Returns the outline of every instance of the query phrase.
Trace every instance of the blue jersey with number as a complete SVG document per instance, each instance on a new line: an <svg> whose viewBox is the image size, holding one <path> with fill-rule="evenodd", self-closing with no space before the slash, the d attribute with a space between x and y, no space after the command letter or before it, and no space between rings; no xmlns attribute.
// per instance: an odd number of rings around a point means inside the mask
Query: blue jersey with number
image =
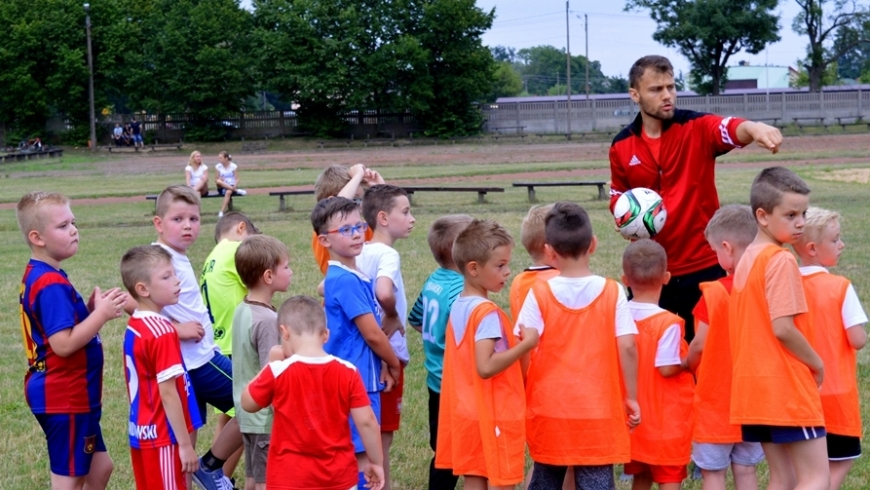
<svg viewBox="0 0 870 490"><path fill-rule="evenodd" d="M462 291L464 286L463 276L457 272L443 268L439 268L429 276L409 315L408 324L421 327L425 359L424 364L428 373L427 384L431 390L440 393L444 358L446 329L452 304Z"/></svg>

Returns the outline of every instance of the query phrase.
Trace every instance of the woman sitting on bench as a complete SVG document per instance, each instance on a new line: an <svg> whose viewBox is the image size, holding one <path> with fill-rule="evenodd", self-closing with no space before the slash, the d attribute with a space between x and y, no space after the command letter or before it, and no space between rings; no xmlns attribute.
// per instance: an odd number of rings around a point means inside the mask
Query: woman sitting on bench
<svg viewBox="0 0 870 490"><path fill-rule="evenodd" d="M188 164L185 168L186 178L186 184L197 192L202 196L208 195L208 167L202 161L202 157L200 151L193 151L190 156Z"/></svg>

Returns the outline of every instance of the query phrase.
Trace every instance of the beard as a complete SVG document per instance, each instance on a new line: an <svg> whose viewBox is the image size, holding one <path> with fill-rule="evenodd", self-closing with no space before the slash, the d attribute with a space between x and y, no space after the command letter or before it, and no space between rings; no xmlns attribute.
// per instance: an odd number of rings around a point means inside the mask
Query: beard
<svg viewBox="0 0 870 490"><path fill-rule="evenodd" d="M671 103L672 107L668 110L664 110L652 103L647 103L642 99L640 99L639 104L641 112L652 118L662 121L670 120L674 115L675 107L675 103Z"/></svg>

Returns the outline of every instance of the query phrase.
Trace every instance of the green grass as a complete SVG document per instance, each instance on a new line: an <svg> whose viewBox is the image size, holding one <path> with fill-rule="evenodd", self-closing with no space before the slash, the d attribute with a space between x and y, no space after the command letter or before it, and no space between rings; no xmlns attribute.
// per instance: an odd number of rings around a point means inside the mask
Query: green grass
<svg viewBox="0 0 870 490"><path fill-rule="evenodd" d="M49 473L43 435L21 396L25 365L16 303L22 271L29 256L11 210L0 210L0 294L7 306L0 313L0 413L0 489L35 490L49 487ZM143 202L73 207L81 232L80 253L63 264L73 283L84 296L95 287L121 286L117 261L130 246L148 243L155 237L150 221L153 203ZM426 277L437 267L426 246L426 232L432 221L444 214L462 212L499 221L518 238L521 221L529 206L525 189L507 188L505 193L488 194L486 204L477 204L475 194L421 193L413 197L417 227L410 237L395 244L401 255L409 303L413 303ZM394 489L425 489L429 459L426 385L420 336L409 330L408 337L412 360L407 370L402 427L396 435L392 453ZM843 236L847 246L836 272L851 278L865 305L870 305L870 225L865 209L867 185L816 180L811 177L819 168L798 167L797 171L809 181L812 203L837 210L842 214ZM275 197L251 195L236 202L264 232L280 239L290 248L294 280L289 292L275 298L276 305L291 294L313 294L321 276L311 258L309 214L311 196L297 196L288 201L296 210L279 214ZM103 429L115 469L109 488L130 490L133 486L126 435L127 405L122 357L123 320L114 320L102 329L105 355ZM595 200L596 188L543 188L537 191L540 201L576 200L588 210L601 243L591 262L595 271L609 277L618 277L625 242L613 231L606 201ZM396 167L385 170L386 179L409 178L415 175L463 175L478 183L502 185L510 182L494 174L525 171L536 166L522 163L507 163L484 166ZM42 174L27 178L4 180L0 201L13 201L26 191L41 185L70 193L84 192L84 184L74 176ZM745 202L754 171L724 165L718 170L718 186L722 203ZM204 202L202 234L189 253L196 270L214 245L211 237L219 203L213 199ZM262 176L285 178L284 185L311 183L316 169L282 171L265 169L245 173L252 183ZM870 487L870 462L862 457L853 470L844 488L855 490ZM866 416L869 412L870 355L862 354L859 373ZM517 273L530 263L522 247L515 249L510 268ZM157 190L164 184L152 176L137 178L139 184ZM215 416L209 415L210 424L200 439L199 452L206 450ZM504 309L509 305L506 290L492 296ZM577 168L577 163L540 164L552 168ZM700 489L700 482L688 482L685 488ZM762 486L766 483L765 466L760 467ZM111 184L123 185L123 176ZM617 487L626 490L629 486L622 482Z"/></svg>

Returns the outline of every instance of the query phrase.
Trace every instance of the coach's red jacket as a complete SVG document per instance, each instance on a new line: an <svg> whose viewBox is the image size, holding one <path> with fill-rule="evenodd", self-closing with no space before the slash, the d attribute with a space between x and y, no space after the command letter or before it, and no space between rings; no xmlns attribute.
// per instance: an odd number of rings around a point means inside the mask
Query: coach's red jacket
<svg viewBox="0 0 870 490"><path fill-rule="evenodd" d="M625 128L614 138L609 152L611 172L611 211L620 194L633 188L644 187L655 190L662 196L668 215L665 227L654 239L666 249L668 257L668 270L676 277L717 265L717 257L704 239L704 231L708 222L719 206L714 173L715 158L741 146L735 131L743 119L677 109L672 119L664 122L660 141L659 161L656 161L642 134L642 121L640 113L633 123Z"/></svg>

